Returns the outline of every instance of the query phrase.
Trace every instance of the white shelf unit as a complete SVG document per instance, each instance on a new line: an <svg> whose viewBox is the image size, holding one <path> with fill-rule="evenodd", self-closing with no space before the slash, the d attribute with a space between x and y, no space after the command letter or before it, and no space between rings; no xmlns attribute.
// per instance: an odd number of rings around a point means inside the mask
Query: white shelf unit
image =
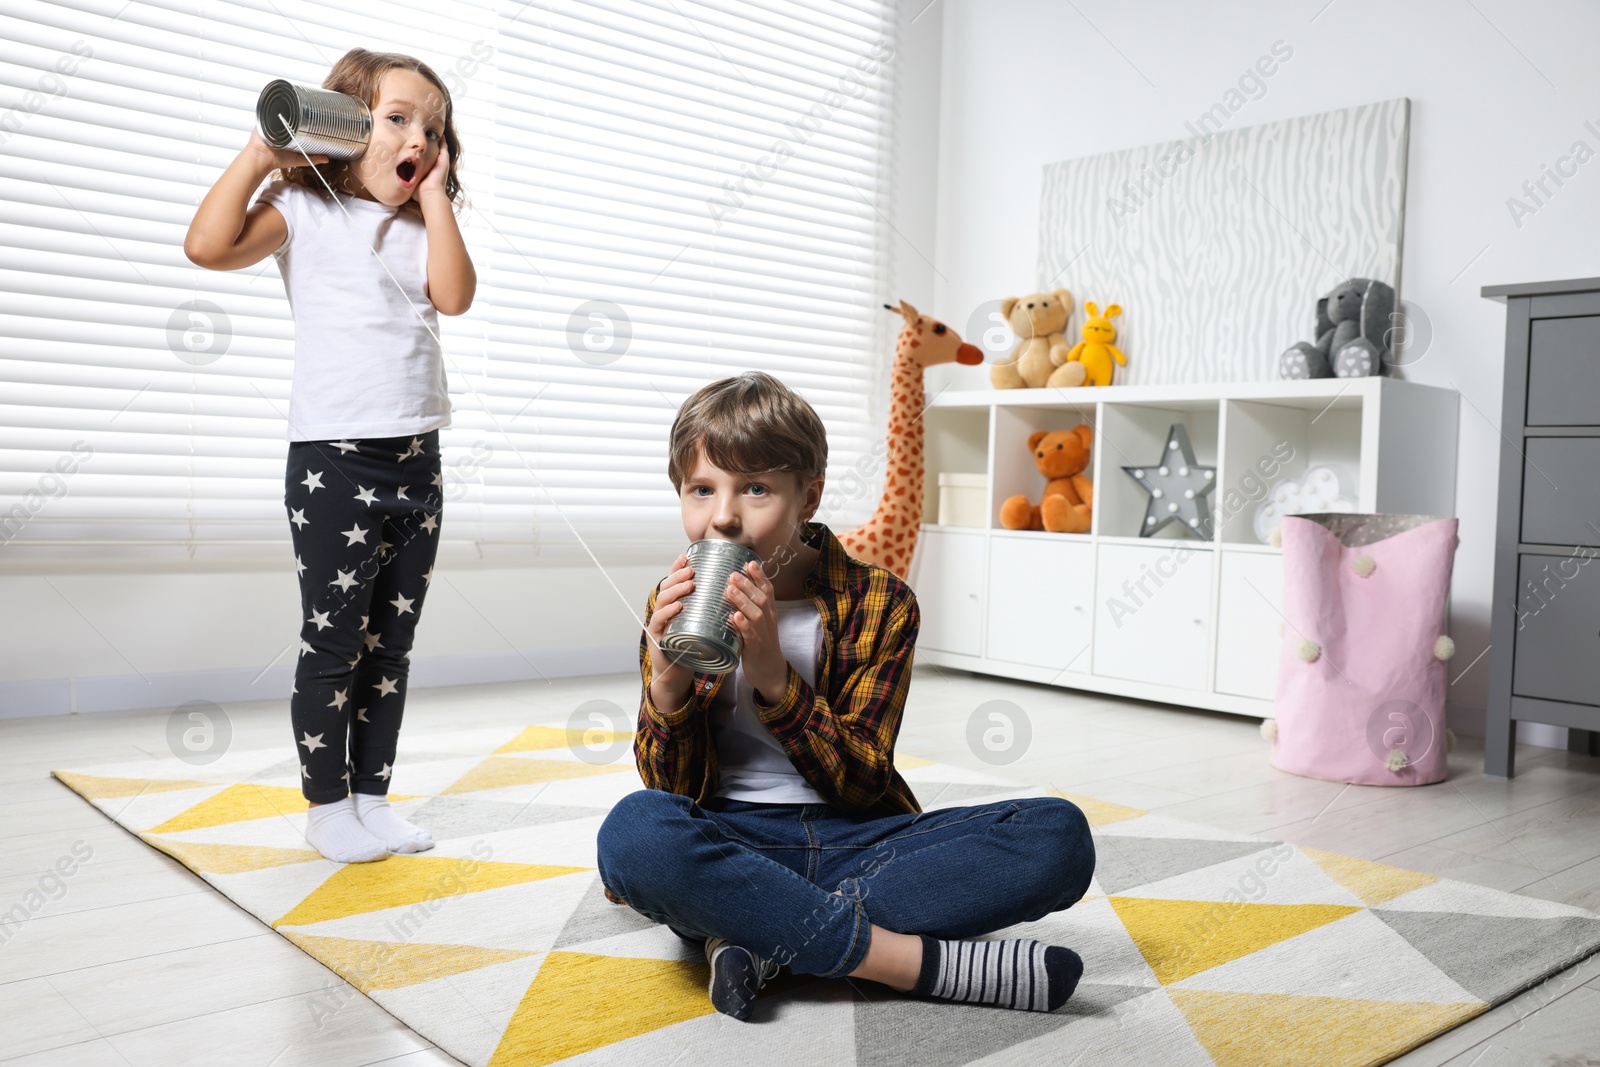
<svg viewBox="0 0 1600 1067"><path fill-rule="evenodd" d="M1254 511L1276 482L1321 465L1335 468L1357 511L1453 516L1459 403L1454 390L1386 378L943 392L925 410L926 511L909 579L922 609L917 661L974 672L1266 718L1272 716L1280 645L1282 574L1280 550L1255 539ZM1080 423L1092 424L1093 526L1084 534L1005 530L997 524L1000 503L1020 492L1036 503L1046 481L1033 464L1026 437L1036 430L1069 430ZM1217 467L1217 486L1209 496L1215 528L1211 540L1199 540L1171 524L1152 537L1137 536L1147 495L1120 467L1154 465L1173 422L1184 422L1199 463ZM942 470L987 474L987 527L937 525L937 476Z"/></svg>

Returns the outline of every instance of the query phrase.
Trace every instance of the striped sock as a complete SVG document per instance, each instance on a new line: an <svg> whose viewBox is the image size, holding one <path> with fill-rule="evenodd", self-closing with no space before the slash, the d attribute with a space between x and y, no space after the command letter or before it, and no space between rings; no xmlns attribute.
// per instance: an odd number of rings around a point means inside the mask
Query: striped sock
<svg viewBox="0 0 1600 1067"><path fill-rule="evenodd" d="M921 934L924 955L918 980L911 992L916 995L1036 1011L1054 1011L1069 999L1083 971L1083 962L1072 949L1046 945L1032 938L982 941L940 940Z"/></svg>

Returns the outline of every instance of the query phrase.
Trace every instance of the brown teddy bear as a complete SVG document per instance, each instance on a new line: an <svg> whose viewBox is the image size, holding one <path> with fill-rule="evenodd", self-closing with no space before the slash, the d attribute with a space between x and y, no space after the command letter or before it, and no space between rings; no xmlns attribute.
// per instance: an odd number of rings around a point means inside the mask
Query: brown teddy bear
<svg viewBox="0 0 1600 1067"><path fill-rule="evenodd" d="M1002 301L1001 312L1019 340L1007 361L993 364L990 369L991 382L996 389L1055 387L1073 387L1083 384L1087 369L1080 364L1066 361L1071 347L1064 332L1074 305L1072 294L1067 289L1058 289L1049 294L1037 293L1022 297L1009 297Z"/></svg>
<svg viewBox="0 0 1600 1067"><path fill-rule="evenodd" d="M1088 468L1094 431L1089 425L1080 425L1070 431L1036 431L1027 439L1038 469L1048 480L1039 505L1033 505L1027 496L1019 494L1010 497L1002 504L999 517L1002 526L1007 529L1047 530L1053 532L1087 532L1091 528L1093 488L1091 480L1081 472Z"/></svg>

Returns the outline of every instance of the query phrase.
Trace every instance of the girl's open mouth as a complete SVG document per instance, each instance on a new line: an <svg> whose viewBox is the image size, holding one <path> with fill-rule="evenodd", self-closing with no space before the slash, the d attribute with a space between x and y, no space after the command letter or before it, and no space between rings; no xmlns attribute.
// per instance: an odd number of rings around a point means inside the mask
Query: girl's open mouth
<svg viewBox="0 0 1600 1067"><path fill-rule="evenodd" d="M415 178L417 168L415 161L409 160L404 160L397 166L396 171L397 177L401 184L409 186Z"/></svg>

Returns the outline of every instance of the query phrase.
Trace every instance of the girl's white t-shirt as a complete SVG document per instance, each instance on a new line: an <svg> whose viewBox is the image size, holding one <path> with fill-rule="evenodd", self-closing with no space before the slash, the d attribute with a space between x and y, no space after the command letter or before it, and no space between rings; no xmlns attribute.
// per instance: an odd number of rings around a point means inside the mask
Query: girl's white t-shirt
<svg viewBox="0 0 1600 1067"><path fill-rule="evenodd" d="M288 417L289 441L353 439L415 435L450 424L450 406L442 350L429 331L438 334L438 313L426 295L427 240L425 223L379 202L341 194L344 211L325 193L279 179L267 184L255 202L272 204L284 218L289 234L274 254L294 318L294 359Z"/></svg>
<svg viewBox="0 0 1600 1067"><path fill-rule="evenodd" d="M826 803L798 770L761 720L754 706L754 687L746 680L741 663L719 689L713 708L711 728L718 755L719 782L715 795L732 799L779 804ZM815 603L808 599L775 602L780 644L784 657L813 688L822 645L821 617Z"/></svg>

